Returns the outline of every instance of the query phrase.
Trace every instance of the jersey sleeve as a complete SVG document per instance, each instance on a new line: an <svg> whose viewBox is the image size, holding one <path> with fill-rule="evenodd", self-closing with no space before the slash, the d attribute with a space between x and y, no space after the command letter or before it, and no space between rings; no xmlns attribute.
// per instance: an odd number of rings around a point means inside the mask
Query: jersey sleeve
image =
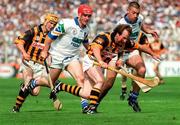
<svg viewBox="0 0 180 125"><path fill-rule="evenodd" d="M109 40L105 35L101 34L99 35L93 40L92 45L93 46L98 46L102 49L106 47L107 45L108 47Z"/></svg>
<svg viewBox="0 0 180 125"><path fill-rule="evenodd" d="M32 42L32 41L34 34L34 29L33 28L29 30L17 37L19 38L16 38L15 43L16 44L23 44Z"/></svg>
<svg viewBox="0 0 180 125"><path fill-rule="evenodd" d="M88 31L85 35L85 37L83 41L84 44L88 44L89 42L88 36L89 32Z"/></svg>
<svg viewBox="0 0 180 125"><path fill-rule="evenodd" d="M123 24L127 24L124 19L125 18L121 18L117 23L117 25Z"/></svg>
<svg viewBox="0 0 180 125"><path fill-rule="evenodd" d="M55 27L52 31L48 33L48 37L52 39L53 40L57 39L58 35L59 37L60 35L65 33L65 25L63 20L62 20L58 22Z"/></svg>
<svg viewBox="0 0 180 125"><path fill-rule="evenodd" d="M138 49L139 45L139 43L137 43L132 40L128 40L125 45L125 49L127 50L131 50Z"/></svg>

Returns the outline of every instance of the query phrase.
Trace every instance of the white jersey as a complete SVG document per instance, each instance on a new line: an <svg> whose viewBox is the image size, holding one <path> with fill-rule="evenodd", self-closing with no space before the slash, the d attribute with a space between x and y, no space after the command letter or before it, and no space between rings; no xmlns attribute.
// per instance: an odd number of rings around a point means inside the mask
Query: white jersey
<svg viewBox="0 0 180 125"><path fill-rule="evenodd" d="M132 34L131 32L130 39L136 41L137 41L139 33L140 33L142 21L143 21L143 16L141 15L139 15L137 21L135 23L131 23L128 19L126 15L122 18L121 19L118 23L119 24L126 24L130 25L132 29Z"/></svg>
<svg viewBox="0 0 180 125"><path fill-rule="evenodd" d="M73 19L63 19L60 21L58 23L55 27L48 35L51 39L56 40L52 42L49 52L51 55L56 57L59 58L71 57L79 55L80 51L80 47L82 44L80 43L88 43L88 41L87 37L89 32L89 28L88 27L82 28L84 29L80 28L78 21L78 19L77 17Z"/></svg>

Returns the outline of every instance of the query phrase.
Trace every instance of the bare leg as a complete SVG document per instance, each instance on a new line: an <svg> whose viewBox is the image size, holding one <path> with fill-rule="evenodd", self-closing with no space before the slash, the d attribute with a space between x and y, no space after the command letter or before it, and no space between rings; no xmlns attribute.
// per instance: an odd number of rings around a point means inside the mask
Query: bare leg
<svg viewBox="0 0 180 125"><path fill-rule="evenodd" d="M141 56L139 55L135 55L131 57L127 60L127 65L135 69L137 73L137 75L144 78L145 77L145 73L146 71L144 62ZM133 88L132 93L130 93L128 100L129 101L128 104L132 107L135 112L140 112L141 110L138 104L137 100L139 93L140 89L138 85L134 82L132 84Z"/></svg>
<svg viewBox="0 0 180 125"><path fill-rule="evenodd" d="M99 99L99 104L101 101L112 87L115 81L117 73L113 71L107 70L106 78L105 82L102 87L101 90L100 98ZM112 62L109 62L109 66L116 68L115 62L114 61L110 61Z"/></svg>
<svg viewBox="0 0 180 125"><path fill-rule="evenodd" d="M28 83L30 82L33 77L32 70L31 68L26 68L23 72L23 76L24 82L20 87L19 93L17 97L16 98L16 103L14 107L13 108L13 112L19 112L21 107L22 107L22 106L26 99L29 94L29 92L27 88Z"/></svg>
<svg viewBox="0 0 180 125"><path fill-rule="evenodd" d="M127 84L126 86L127 77L126 77L122 75L121 86L121 92L120 99L123 100L124 100L127 93Z"/></svg>
<svg viewBox="0 0 180 125"><path fill-rule="evenodd" d="M160 63L155 63L154 66L154 71L156 75L160 80L160 84L163 84L164 82L162 77L159 71L159 67Z"/></svg>
<svg viewBox="0 0 180 125"><path fill-rule="evenodd" d="M78 86L82 87L83 89L84 85L84 81L85 83L84 76L82 68L82 64L77 60L72 61L68 66L67 69L69 72L73 77L76 81ZM81 98L81 105L83 114L85 111L83 110L87 110L89 103L88 105L88 100L84 98ZM87 82L86 84L88 84Z"/></svg>

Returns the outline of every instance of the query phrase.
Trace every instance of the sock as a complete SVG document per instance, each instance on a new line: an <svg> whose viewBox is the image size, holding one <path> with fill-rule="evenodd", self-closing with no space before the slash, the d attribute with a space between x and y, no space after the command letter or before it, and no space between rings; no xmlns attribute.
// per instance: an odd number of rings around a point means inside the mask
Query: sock
<svg viewBox="0 0 180 125"><path fill-rule="evenodd" d="M29 92L26 88L23 92L22 87L19 92L19 94L16 99L16 107L20 108L24 102L26 98L29 94Z"/></svg>
<svg viewBox="0 0 180 125"><path fill-rule="evenodd" d="M127 93L126 90L127 92L127 87L122 87L121 90L122 90L122 94Z"/></svg>
<svg viewBox="0 0 180 125"><path fill-rule="evenodd" d="M130 93L130 99L134 102L137 100L139 93L135 92L131 92L133 93Z"/></svg>
<svg viewBox="0 0 180 125"><path fill-rule="evenodd" d="M90 105L98 105L98 104L100 93L101 92L100 89L96 88L94 88L91 90L90 97Z"/></svg>
<svg viewBox="0 0 180 125"><path fill-rule="evenodd" d="M81 89L81 87L74 85L70 85L63 83L61 83L59 87L58 86L56 90L59 91L65 91L69 93L74 95L79 96L79 93Z"/></svg>
<svg viewBox="0 0 180 125"><path fill-rule="evenodd" d="M31 90L31 91L37 86L36 81L35 79L32 79L28 82L30 82L30 86L29 86Z"/></svg>
<svg viewBox="0 0 180 125"><path fill-rule="evenodd" d="M88 107L88 100L83 98L81 98L81 105L83 110L84 108Z"/></svg>

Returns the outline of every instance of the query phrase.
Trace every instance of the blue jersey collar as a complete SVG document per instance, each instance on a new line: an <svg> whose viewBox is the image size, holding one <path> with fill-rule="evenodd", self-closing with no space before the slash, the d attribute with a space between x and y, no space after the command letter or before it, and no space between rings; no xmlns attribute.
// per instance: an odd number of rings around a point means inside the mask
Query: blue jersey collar
<svg viewBox="0 0 180 125"><path fill-rule="evenodd" d="M77 26L78 25L80 27L78 19L78 17L75 17L74 20Z"/></svg>
<svg viewBox="0 0 180 125"><path fill-rule="evenodd" d="M125 21L128 23L132 24L136 23L137 19L135 22L130 21L127 15L127 13L124 17Z"/></svg>
<svg viewBox="0 0 180 125"><path fill-rule="evenodd" d="M74 20L76 25L77 25L81 28L79 24L78 17L75 17ZM85 25L84 29L86 27Z"/></svg>

